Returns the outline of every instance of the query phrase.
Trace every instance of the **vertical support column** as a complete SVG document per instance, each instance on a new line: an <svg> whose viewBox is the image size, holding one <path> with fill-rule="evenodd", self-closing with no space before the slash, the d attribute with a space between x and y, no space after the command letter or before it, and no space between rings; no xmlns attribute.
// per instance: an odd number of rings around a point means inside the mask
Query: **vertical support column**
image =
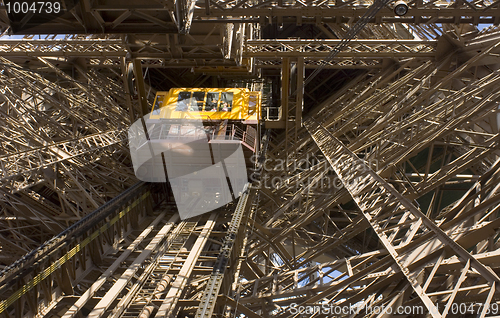
<svg viewBox="0 0 500 318"><path fill-rule="evenodd" d="M135 118L132 101L131 100L132 97L130 87L128 82L132 80L129 77L128 70L127 72L126 58L122 56L120 67L121 67L123 84L125 88L126 96L125 98L128 110L129 110L130 122L133 123ZM142 69L141 72L142 74Z"/></svg>
<svg viewBox="0 0 500 318"><path fill-rule="evenodd" d="M304 79L305 75L304 58L300 56L297 61L296 68L297 84L295 116L295 144L297 144L298 135L298 131L301 126L302 122L303 97L304 93Z"/></svg>
<svg viewBox="0 0 500 318"><path fill-rule="evenodd" d="M288 154L288 117L289 101L290 95L289 97L290 73L290 58L282 58L281 84L281 116L280 121L284 122L285 134L285 153Z"/></svg>
<svg viewBox="0 0 500 318"><path fill-rule="evenodd" d="M177 24L180 34L187 34L189 33L192 22L196 0L176 0L175 5ZM206 5L209 6L209 4Z"/></svg>
<svg viewBox="0 0 500 318"><path fill-rule="evenodd" d="M144 76L142 71L142 67L140 59L134 59L133 62L134 73L136 80L136 85L138 93L140 108L141 112L141 116L143 116L149 112L149 110L146 93L144 81Z"/></svg>

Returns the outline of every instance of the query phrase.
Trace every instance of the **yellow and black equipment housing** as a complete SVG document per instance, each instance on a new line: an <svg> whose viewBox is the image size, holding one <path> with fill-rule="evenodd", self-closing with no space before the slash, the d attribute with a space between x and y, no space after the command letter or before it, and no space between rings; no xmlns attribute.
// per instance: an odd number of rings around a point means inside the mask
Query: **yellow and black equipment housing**
<svg viewBox="0 0 500 318"><path fill-rule="evenodd" d="M188 119L210 121L227 121L231 123L239 122L243 124L255 125L260 121L261 109L261 92L254 92L244 88L172 88L168 92L162 91L157 92L150 117L151 120L160 119L169 119L173 120L177 119L190 120Z"/></svg>

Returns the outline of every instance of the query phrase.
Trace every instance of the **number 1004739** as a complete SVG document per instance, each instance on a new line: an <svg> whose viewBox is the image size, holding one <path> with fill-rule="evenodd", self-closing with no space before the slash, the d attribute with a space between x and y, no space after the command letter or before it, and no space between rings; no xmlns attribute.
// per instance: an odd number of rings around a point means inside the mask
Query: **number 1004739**
<svg viewBox="0 0 500 318"><path fill-rule="evenodd" d="M7 13L22 14L26 14L30 13L35 14L56 14L60 13L62 9L61 2L53 1L5 1L5 6Z"/></svg>
<svg viewBox="0 0 500 318"><path fill-rule="evenodd" d="M496 303L491 303L486 306L481 303L472 303L468 304L464 303L453 303L450 307L448 313L455 315L476 314L480 314L484 312L487 315L496 315L500 314L500 306Z"/></svg>

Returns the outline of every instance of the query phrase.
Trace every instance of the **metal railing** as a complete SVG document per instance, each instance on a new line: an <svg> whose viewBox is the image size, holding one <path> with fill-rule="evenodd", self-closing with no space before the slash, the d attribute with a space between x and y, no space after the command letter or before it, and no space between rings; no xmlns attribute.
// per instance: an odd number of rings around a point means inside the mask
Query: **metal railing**
<svg viewBox="0 0 500 318"><path fill-rule="evenodd" d="M236 124L230 123L226 120L213 120L208 117L203 123L203 126L199 125L191 125L187 123L181 123L177 122L169 123L164 123L149 130L149 136L151 141L172 139L192 141L206 138L210 141L214 142L221 141L241 141L243 145L255 152L257 141L257 130L250 125L244 125L247 127L243 128Z"/></svg>
<svg viewBox="0 0 500 318"><path fill-rule="evenodd" d="M247 125L245 130L238 126L234 124L227 124L227 122L221 122L211 133L210 140L228 140L241 141L245 146L255 152L257 141L257 133L256 129L249 125Z"/></svg>
<svg viewBox="0 0 500 318"><path fill-rule="evenodd" d="M261 112L261 116L264 120L269 121L279 121L282 117L282 107L268 106L270 107L262 107Z"/></svg>

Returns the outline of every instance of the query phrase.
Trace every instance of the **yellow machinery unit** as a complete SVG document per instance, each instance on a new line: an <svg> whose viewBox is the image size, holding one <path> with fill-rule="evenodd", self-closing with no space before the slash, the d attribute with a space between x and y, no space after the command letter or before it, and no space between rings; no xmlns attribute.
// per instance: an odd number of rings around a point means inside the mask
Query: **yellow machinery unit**
<svg viewBox="0 0 500 318"><path fill-rule="evenodd" d="M150 119L177 119L212 120L217 121L221 120L236 121L240 121L245 124L257 124L260 119L261 105L261 93L250 91L244 88L173 88L166 92L157 92Z"/></svg>

